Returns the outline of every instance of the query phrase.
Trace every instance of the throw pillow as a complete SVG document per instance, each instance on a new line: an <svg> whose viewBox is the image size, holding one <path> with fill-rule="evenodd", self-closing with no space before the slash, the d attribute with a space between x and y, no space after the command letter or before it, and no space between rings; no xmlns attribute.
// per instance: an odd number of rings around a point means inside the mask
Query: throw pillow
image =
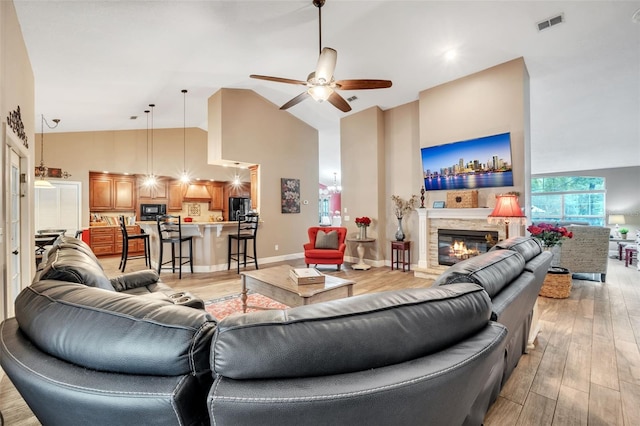
<svg viewBox="0 0 640 426"><path fill-rule="evenodd" d="M316 236L315 247L317 249L338 249L339 245L338 238L338 233L335 229L329 232L319 231Z"/></svg>

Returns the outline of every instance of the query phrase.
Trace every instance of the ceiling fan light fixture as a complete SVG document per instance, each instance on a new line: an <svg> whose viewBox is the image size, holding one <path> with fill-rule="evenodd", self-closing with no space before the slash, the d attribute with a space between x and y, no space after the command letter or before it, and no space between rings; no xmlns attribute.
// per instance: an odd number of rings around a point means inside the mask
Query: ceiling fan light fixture
<svg viewBox="0 0 640 426"><path fill-rule="evenodd" d="M309 94L315 101L320 102L326 101L331 95L334 91L330 86L322 85L317 86L309 87L308 92Z"/></svg>

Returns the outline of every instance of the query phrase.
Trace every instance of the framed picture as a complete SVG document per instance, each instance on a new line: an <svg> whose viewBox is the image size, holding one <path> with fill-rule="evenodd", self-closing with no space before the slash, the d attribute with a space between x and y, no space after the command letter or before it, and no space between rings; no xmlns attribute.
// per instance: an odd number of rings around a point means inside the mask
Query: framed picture
<svg viewBox="0 0 640 426"><path fill-rule="evenodd" d="M445 206L445 201L434 201L433 206L433 208L444 208Z"/></svg>
<svg viewBox="0 0 640 426"><path fill-rule="evenodd" d="M300 213L300 179L285 178L281 178L281 213L287 214L292 213Z"/></svg>

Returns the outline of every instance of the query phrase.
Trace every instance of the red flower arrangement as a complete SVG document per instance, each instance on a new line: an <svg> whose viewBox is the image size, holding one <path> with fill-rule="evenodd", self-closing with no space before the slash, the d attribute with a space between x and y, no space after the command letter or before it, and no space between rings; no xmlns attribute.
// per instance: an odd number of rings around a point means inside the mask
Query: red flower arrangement
<svg viewBox="0 0 640 426"><path fill-rule="evenodd" d="M365 217L357 217L355 220L356 225L359 227L366 227L370 226L371 222L371 220L369 217L363 216Z"/></svg>
<svg viewBox="0 0 640 426"><path fill-rule="evenodd" d="M533 237L538 239L542 242L544 247L551 247L562 244L562 240L573 237L573 233L568 231L565 227L561 227L546 223L542 223L535 225L530 225L527 229Z"/></svg>

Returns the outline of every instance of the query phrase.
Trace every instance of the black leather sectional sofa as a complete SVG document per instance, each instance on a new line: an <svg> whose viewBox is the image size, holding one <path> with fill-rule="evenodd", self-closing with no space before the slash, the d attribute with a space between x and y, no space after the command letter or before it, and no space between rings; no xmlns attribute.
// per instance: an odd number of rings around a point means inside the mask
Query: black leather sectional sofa
<svg viewBox="0 0 640 426"><path fill-rule="evenodd" d="M85 243L72 239L61 239L42 264L31 286L21 292L16 301L16 317L4 321L0 327L0 364L43 425L320 425L365 424L369 425L426 424L479 425L525 347L534 303L551 258L529 237L504 241L494 251L455 265L430 289L409 289L365 295L280 311L266 311L227 317L219 323L202 309L201 301L187 296L186 305L176 303L171 291L151 270L108 279Z"/></svg>

